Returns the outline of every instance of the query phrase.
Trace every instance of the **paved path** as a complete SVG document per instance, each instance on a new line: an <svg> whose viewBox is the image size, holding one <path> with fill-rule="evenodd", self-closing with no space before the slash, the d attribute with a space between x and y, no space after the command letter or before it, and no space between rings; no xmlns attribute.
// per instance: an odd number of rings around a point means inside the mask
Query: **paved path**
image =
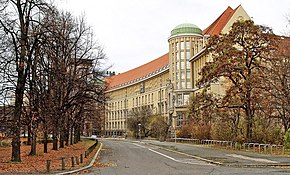
<svg viewBox="0 0 290 175"><path fill-rule="evenodd" d="M194 156L200 157L214 162L222 164L226 166L251 166L255 167L259 166L260 167L269 166L274 165L272 166L283 165L290 165L290 156L273 155L267 154L268 155L250 152L238 151L233 150L217 149L211 147L198 145L179 143L176 144L171 142L148 141L143 141L143 143L160 146L168 149L175 150Z"/></svg>
<svg viewBox="0 0 290 175"><path fill-rule="evenodd" d="M256 174L265 175L274 174L283 175L290 174L290 169L259 168L230 167L211 164L198 160L187 155L180 154L162 149L156 146L158 142L155 142L154 145L147 143L148 144L138 142L115 140L100 140L104 145L101 154L100 164L107 167L94 167L85 174L120 175L200 175L239 174ZM185 146L184 149L188 149L189 152L191 148L186 145L181 144L178 146ZM159 142L161 144L166 144L170 147L172 143L167 143Z"/></svg>

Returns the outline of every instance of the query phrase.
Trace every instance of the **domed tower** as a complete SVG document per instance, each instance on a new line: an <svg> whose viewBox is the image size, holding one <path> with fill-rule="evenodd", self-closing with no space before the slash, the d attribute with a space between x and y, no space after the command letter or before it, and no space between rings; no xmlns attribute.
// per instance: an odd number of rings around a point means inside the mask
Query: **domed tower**
<svg viewBox="0 0 290 175"><path fill-rule="evenodd" d="M202 30L197 26L193 24L188 23L184 23L177 26L171 31L171 35L168 40L169 44L170 72L171 81L173 84L175 90L192 89L192 82L191 78L192 72L190 66L189 59L200 50L203 46L203 41Z"/></svg>
<svg viewBox="0 0 290 175"><path fill-rule="evenodd" d="M197 26L193 24L188 23L184 23L177 26L171 31L171 35L168 40L169 44L169 62L170 64L169 75L171 82L171 89L169 93L169 108L170 114L173 118L174 126L178 127L182 126L183 122L186 118L187 109L186 109L189 99L189 97L193 87L192 83L193 71L191 68L189 60L198 52L203 48L203 41L202 30Z"/></svg>

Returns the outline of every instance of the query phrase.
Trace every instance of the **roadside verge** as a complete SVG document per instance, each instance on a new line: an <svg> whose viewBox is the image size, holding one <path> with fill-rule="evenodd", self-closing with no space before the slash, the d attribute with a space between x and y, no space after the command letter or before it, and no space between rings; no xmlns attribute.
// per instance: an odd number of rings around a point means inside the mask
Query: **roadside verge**
<svg viewBox="0 0 290 175"><path fill-rule="evenodd" d="M84 167L77 169L65 172L55 174L58 175L62 175L76 173L80 171L81 171L91 168L95 162L95 161L97 158L99 154L101 149L102 149L103 144L101 142L100 145L96 153L90 163L90 164Z"/></svg>

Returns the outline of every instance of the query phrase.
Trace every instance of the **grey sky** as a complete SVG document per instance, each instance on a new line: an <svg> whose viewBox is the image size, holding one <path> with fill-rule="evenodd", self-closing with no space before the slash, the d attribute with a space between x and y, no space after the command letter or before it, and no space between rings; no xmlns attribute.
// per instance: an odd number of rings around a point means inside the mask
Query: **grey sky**
<svg viewBox="0 0 290 175"><path fill-rule="evenodd" d="M273 28L275 33L281 35L285 31L287 23L285 15L290 14L290 0L262 0L264 1L256 0L81 0L59 0L58 4L60 8L69 10L78 16L85 13L88 24L93 27L94 32L100 44L104 46L104 50L108 58L108 65L113 64L112 70L121 73L146 63L168 52L168 47L167 40L172 29L179 24L184 23L192 23L198 26L203 30L209 25L229 6L235 8L241 4L249 15L254 20L256 24L262 24Z"/></svg>

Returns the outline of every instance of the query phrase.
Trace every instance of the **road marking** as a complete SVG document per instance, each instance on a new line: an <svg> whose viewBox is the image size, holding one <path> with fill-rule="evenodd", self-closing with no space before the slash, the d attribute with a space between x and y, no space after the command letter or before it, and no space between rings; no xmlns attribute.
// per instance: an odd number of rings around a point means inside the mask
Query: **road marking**
<svg viewBox="0 0 290 175"><path fill-rule="evenodd" d="M214 166L214 165L207 163L201 163L191 162L191 160L187 159L179 160L169 156L165 154L161 153L157 151L146 147L142 145L136 144L138 143L133 143L134 145L142 148L148 149L150 151L162 156L174 161L180 163L182 163L194 165L209 165Z"/></svg>
<svg viewBox="0 0 290 175"><path fill-rule="evenodd" d="M214 165L207 163L202 163L190 162L193 160L187 159L179 160L164 154L157 151L149 148L148 150L149 150L155 153L167 158L176 162L188 164L195 165L209 165L214 166Z"/></svg>
<svg viewBox="0 0 290 175"><path fill-rule="evenodd" d="M143 148L147 148L144 146L140 145L136 143L133 143L133 145Z"/></svg>
<svg viewBox="0 0 290 175"><path fill-rule="evenodd" d="M272 163L279 163L277 161L267 160L269 159L255 158L249 157L241 155L233 154L227 154L227 156L229 156L242 159L256 161L257 162Z"/></svg>

